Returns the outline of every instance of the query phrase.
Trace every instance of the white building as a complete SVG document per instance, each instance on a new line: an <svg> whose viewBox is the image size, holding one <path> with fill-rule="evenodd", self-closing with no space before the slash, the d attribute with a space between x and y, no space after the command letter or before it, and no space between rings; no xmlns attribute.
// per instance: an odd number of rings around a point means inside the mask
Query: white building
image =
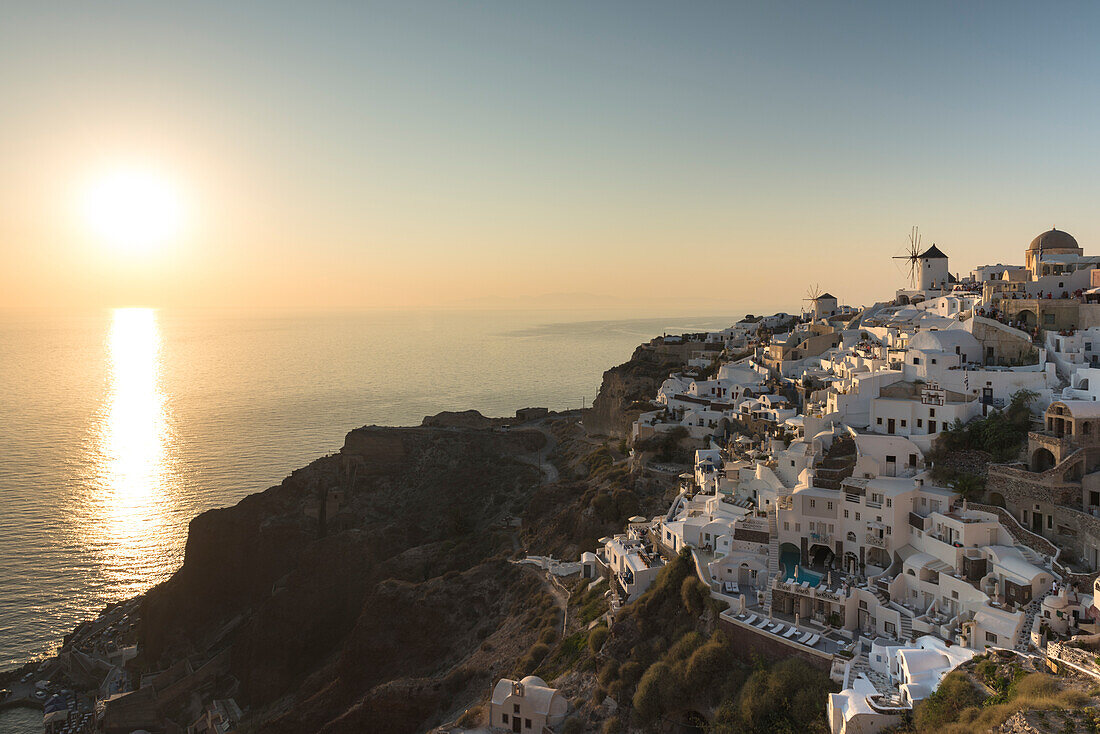
<svg viewBox="0 0 1100 734"><path fill-rule="evenodd" d="M555 689L549 688L543 679L534 676L527 676L519 681L500 679L494 688L490 704L490 726L495 731L541 734L545 727L552 727L562 722L568 712L568 701Z"/></svg>

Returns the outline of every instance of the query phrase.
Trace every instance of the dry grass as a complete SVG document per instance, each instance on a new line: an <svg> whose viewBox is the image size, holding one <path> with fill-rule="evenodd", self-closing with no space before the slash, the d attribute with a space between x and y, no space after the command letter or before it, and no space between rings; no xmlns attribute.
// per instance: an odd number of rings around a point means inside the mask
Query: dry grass
<svg viewBox="0 0 1100 734"><path fill-rule="evenodd" d="M1041 673L1030 673L1015 683L1013 692L1007 701L989 706L971 706L960 711L957 721L936 730L940 734L971 734L977 731L989 731L999 726L1017 711L1034 710L1076 710L1091 702L1091 698L1084 692L1073 688L1063 688L1055 677Z"/></svg>

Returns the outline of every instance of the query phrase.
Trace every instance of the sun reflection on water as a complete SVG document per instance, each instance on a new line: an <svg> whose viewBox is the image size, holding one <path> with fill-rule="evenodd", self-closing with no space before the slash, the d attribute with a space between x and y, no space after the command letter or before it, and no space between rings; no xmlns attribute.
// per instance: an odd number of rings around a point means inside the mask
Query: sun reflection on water
<svg viewBox="0 0 1100 734"><path fill-rule="evenodd" d="M129 308L114 310L107 341L108 386L105 404L96 426L94 439L97 457L95 498L96 520L92 533L102 554L103 571L116 584L121 583L126 592L139 591L157 580L155 576L165 561L162 555L171 523L171 468L168 456L170 437L166 398L161 385L160 366L161 339L156 313L153 309Z"/></svg>

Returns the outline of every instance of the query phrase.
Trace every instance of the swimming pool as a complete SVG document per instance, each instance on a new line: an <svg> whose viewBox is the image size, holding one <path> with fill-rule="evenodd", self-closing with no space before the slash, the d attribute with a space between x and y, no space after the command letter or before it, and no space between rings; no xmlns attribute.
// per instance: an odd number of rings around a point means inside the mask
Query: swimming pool
<svg viewBox="0 0 1100 734"><path fill-rule="evenodd" d="M804 581L808 581L811 587L816 587L822 582L823 575L800 566L800 555L798 551L784 551L780 557L781 565L785 580L789 582L794 581L800 583Z"/></svg>

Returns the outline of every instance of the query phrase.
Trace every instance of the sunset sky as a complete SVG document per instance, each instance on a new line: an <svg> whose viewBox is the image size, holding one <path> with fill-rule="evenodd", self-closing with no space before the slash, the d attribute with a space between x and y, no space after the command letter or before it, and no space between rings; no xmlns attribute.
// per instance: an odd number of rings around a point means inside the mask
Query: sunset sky
<svg viewBox="0 0 1100 734"><path fill-rule="evenodd" d="M855 305L890 295L904 280L894 263L913 224L950 256L953 272L992 262L1019 262L1030 239L1054 225L1075 235L1087 254L1100 254L1100 6L990 3L758 3L533 2L357 3L90 2L5 4L0 29L0 308L102 306L344 308L558 305L561 301L658 311L793 310L812 281ZM105 183L118 170L135 171L166 190L174 223L149 246L121 247L110 225L134 228L125 212L162 222L160 200L125 185L101 204ZM791 291L776 292L780 274Z"/></svg>

